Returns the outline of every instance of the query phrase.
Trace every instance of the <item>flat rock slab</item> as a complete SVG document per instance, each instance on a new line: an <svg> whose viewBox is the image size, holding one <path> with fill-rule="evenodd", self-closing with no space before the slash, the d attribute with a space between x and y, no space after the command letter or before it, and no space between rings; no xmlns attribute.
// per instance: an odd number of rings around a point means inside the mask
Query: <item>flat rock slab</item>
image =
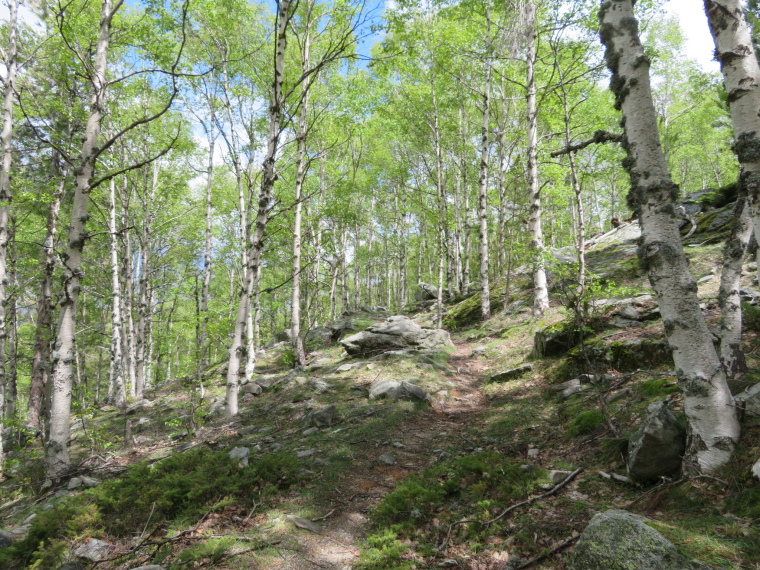
<svg viewBox="0 0 760 570"><path fill-rule="evenodd" d="M447 331L440 329L424 329L406 316L393 316L380 323L370 326L366 330L342 339L340 343L349 355L371 355L388 351L401 350L413 348L424 349L430 349L449 348L454 346Z"/></svg>
<svg viewBox="0 0 760 570"><path fill-rule="evenodd" d="M525 372L532 370L534 365L532 363L528 363L512 369L506 370L502 372L495 374L490 377L490 381L495 382L504 382L516 378L520 376Z"/></svg>
<svg viewBox="0 0 760 570"><path fill-rule="evenodd" d="M321 526L313 522L294 515L288 515L287 519L291 522L298 528L306 530L313 532L317 534L322 534L324 530Z"/></svg>

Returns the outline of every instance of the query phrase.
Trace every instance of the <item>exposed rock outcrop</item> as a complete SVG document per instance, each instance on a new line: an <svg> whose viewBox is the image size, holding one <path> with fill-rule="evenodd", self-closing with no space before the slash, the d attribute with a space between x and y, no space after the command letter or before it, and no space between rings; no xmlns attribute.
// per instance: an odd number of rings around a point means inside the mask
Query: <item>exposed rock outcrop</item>
<svg viewBox="0 0 760 570"><path fill-rule="evenodd" d="M340 343L350 355L370 355L392 350L414 349L436 349L453 347L449 333L441 329L424 329L406 316L391 316L383 322L370 326L366 330L342 339Z"/></svg>

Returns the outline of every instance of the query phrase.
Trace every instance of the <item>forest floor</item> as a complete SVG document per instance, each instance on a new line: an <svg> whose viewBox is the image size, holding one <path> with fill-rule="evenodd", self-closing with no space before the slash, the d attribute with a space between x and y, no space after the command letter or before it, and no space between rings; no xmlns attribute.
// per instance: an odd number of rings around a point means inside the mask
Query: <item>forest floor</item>
<svg viewBox="0 0 760 570"><path fill-rule="evenodd" d="M42 490L41 451L35 441L11 454L9 477L0 487L0 526L14 534L14 547L0 550L0 568L54 569L77 559L74 551L97 540L105 548L77 569L127 570L154 563L163 568L393 570L445 568L488 570L523 568L564 569L574 541L595 513L618 507L642 514L686 555L723 569L760 569L760 486L749 470L760 455L760 418L746 417L738 451L730 464L709 478L667 479L646 487L627 482L624 452L628 437L640 424L651 401L665 400L679 418L682 406L670 359L628 354L634 345L664 338L661 321L655 319L626 324L616 320L620 306L635 303L643 314L654 308L646 279L626 260L604 258L618 276L627 270L626 282L600 292L586 342L593 354L614 354L590 363L586 352L533 359L534 333L570 319L560 291L554 295L551 310L538 321L530 316L530 289L520 287L507 311L500 311L488 321L461 326L451 334L456 348L446 352L355 359L336 344L311 351L308 365L293 371L285 343L267 350L258 363L256 381L266 387L261 394L242 397L239 417L232 422L210 412L224 395L222 370L209 372L202 391L195 378L166 381L146 393L148 400L125 411L102 405L83 408L74 422L72 451L76 464L71 477L91 476L102 482L89 489L67 480L52 489ZM688 250L709 325L717 326L719 315L715 307L721 245L700 243ZM368 387L379 379L411 380L431 394L431 402L369 400ZM758 382L760 310L747 306L745 347L752 371L743 384ZM557 386L584 373L603 374L603 380L564 395ZM307 414L335 405L335 419L317 429L308 426ZM528 363L534 366L503 381L493 381L493 375ZM351 317L361 329L386 315L361 313ZM249 453L248 466L229 457L234 449ZM411 314L417 322L430 324L433 314ZM746 286L753 287L754 265L746 267Z"/></svg>

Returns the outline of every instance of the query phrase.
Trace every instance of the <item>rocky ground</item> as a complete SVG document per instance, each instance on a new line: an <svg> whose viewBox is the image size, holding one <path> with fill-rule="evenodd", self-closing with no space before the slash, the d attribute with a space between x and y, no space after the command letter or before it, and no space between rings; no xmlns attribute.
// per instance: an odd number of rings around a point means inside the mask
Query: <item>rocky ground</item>
<svg viewBox="0 0 760 570"><path fill-rule="evenodd" d="M681 405L654 299L633 258L636 233L630 226L596 240L589 250L591 267L598 276L588 328L579 339L567 334L568 312L560 267L553 270L553 308L539 321L530 316L530 291L517 275L506 311L502 310L504 287L496 284L495 317L483 323L470 320L472 299L449 308L447 317L453 346L394 346L392 352L344 350L326 326L310 349L308 366L292 370L287 343L273 345L261 356L255 381L243 389L240 417L230 424L222 415L223 375L221 368L210 369L201 388L195 379L172 380L150 390L145 400L124 411L102 406L89 409L75 420L73 450L78 465L70 479L43 490L39 447L33 440L11 454L12 468L0 491L0 567L132 569L227 568L297 569L526 568L614 568L603 558L586 567L572 555L604 542L604 537L577 540L595 514L613 512L591 526L611 529L618 523L647 550L662 550L670 565L654 560L637 568L698 568L697 560L719 568L760 568L760 487L750 471L760 452L760 423L752 412L745 416L741 446L732 464L710 477L681 480L675 472L643 484L632 479L626 468L628 442L645 421L652 403L663 403L678 425ZM686 245L708 319L715 327L720 248L707 227L725 214L711 210ZM388 334L387 314L372 310L345 316L339 337L369 328L374 335ZM754 370L760 317L749 307L745 347ZM434 313L420 310L410 315L428 340ZM746 299L753 299L755 265L746 264ZM752 372L733 388L737 391L759 380ZM616 509L648 517L647 521L614 514ZM605 546L588 556L605 556L616 548Z"/></svg>

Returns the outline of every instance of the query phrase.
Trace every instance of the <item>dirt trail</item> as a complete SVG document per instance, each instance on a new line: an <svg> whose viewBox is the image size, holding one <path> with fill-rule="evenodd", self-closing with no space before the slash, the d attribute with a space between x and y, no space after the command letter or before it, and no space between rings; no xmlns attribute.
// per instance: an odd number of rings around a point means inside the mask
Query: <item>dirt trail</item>
<svg viewBox="0 0 760 570"><path fill-rule="evenodd" d="M485 399L478 378L484 367L480 360L471 358L471 345L458 341L448 366L456 373L451 379L455 387L443 397L436 398L432 406L415 414L398 429L393 440L393 453L396 461L395 465L384 465L377 459L386 449L377 447L374 442L368 441L357 448L354 468L343 476L330 501L333 507L324 520L318 522L323 526L323 534L318 534L303 530L295 531L299 547L282 551L280 560L268 567L289 570L305 570L317 568L340 570L349 570L360 554L359 543L364 536L368 520L366 512L394 488L397 481L434 463L441 453L436 451L459 437L463 446L472 445L464 435L483 410Z"/></svg>

